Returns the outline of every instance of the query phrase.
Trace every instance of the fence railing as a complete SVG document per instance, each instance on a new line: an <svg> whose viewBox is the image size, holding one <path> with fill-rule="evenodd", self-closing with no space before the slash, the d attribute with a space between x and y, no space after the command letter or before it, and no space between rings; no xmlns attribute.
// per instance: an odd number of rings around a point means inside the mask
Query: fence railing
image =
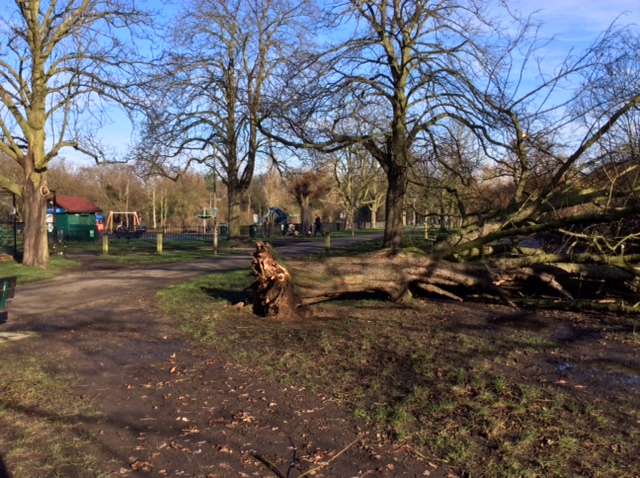
<svg viewBox="0 0 640 478"><path fill-rule="evenodd" d="M145 227L139 229L137 235L130 231L111 232L107 235L116 239L128 240L132 239L153 242L157 241L157 234L162 233L164 241L195 241L208 243L213 241L214 236L212 226L163 226L155 228ZM264 225L246 225L240 226L240 237L264 238L285 235L286 230L279 225L262 224ZM54 237L54 233L49 233L50 244L57 241L77 241L81 242L102 240L96 229L94 236L85 231L77 234L72 231L58 231L58 238ZM334 232L344 230L344 223L323 223L323 232ZM228 239L228 225L224 223L219 226L218 232L220 241ZM301 224L293 224L294 229L300 237L304 235Z"/></svg>

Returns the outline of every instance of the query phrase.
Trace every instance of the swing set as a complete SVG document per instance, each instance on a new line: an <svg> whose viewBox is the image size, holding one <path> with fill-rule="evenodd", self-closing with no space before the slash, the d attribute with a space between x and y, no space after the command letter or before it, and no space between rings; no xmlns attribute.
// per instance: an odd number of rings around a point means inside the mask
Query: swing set
<svg viewBox="0 0 640 478"><path fill-rule="evenodd" d="M141 225L141 215L136 212L121 212L111 211L108 215L105 226L105 232L108 234L113 234L118 238L139 238L144 234L145 230Z"/></svg>

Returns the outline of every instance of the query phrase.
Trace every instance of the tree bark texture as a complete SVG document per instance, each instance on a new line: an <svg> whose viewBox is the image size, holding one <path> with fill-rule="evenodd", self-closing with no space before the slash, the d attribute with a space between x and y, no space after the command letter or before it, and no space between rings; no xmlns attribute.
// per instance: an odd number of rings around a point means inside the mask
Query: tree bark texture
<svg viewBox="0 0 640 478"><path fill-rule="evenodd" d="M227 192L228 196L228 232L229 238L235 238L240 237L241 209L241 204L240 200L245 191L244 191L235 180L233 187L229 187Z"/></svg>
<svg viewBox="0 0 640 478"><path fill-rule="evenodd" d="M386 206L386 213L384 237L384 246L396 249L402 248L403 232L403 223L404 201L407 183L407 173L405 168L393 166L387 173L388 183ZM376 227L373 223L371 227Z"/></svg>
<svg viewBox="0 0 640 478"><path fill-rule="evenodd" d="M372 294L391 301L400 301L408 295L422 291L457 300L462 300L459 289L469 293L486 293L509 305L514 305L507 292L493 284L493 276L483 264L458 264L435 260L426 255L407 253L391 253L386 252L359 256L329 258L322 261L293 261L286 263L296 286L296 292L303 306L342 296L355 296L359 294Z"/></svg>
<svg viewBox="0 0 640 478"><path fill-rule="evenodd" d="M49 264L48 238L46 224L46 199L49 194L46 178L46 172L40 173L34 173L35 162L32 153L23 158L25 165L26 179L23 187L24 229L23 233L24 241L24 248L23 265L31 267L41 267L46 268Z"/></svg>
<svg viewBox="0 0 640 478"><path fill-rule="evenodd" d="M632 271L606 264L590 264L586 267L573 268L561 263L523 266L517 262L511 268L507 262L500 265L479 262L467 263L452 263L425 254L400 252L392 253L384 252L348 257L332 257L317 261L296 260L287 262L286 269L276 261L267 245L259 244L254 257L254 311L259 315L285 315L295 313L296 308L342 297L359 298L370 296L385 300L398 301L410 295L444 298L459 301L481 298L501 302L515 308L518 304L528 306L556 304L556 308L571 308L573 303L581 309L587 309L587 301L595 304L593 309L623 311L640 310L636 304L640 287L640 274L636 267ZM612 300L621 304L604 307L598 304L610 304Z"/></svg>
<svg viewBox="0 0 640 478"><path fill-rule="evenodd" d="M278 263L269 244L258 241L256 245L256 250L253 254L252 269L254 280L252 285L253 299L253 311L256 315L264 317L289 318L297 315L297 307L291 277L286 269Z"/></svg>

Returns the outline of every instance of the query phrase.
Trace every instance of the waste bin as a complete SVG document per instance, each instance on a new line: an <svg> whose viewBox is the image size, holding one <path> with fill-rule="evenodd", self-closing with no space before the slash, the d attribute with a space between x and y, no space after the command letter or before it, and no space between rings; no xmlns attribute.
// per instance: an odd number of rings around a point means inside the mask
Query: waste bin
<svg viewBox="0 0 640 478"><path fill-rule="evenodd" d="M228 224L221 224L220 227L220 235L224 237L228 237Z"/></svg>
<svg viewBox="0 0 640 478"><path fill-rule="evenodd" d="M257 226L255 225L251 225L249 229L250 235L250 237L254 239L257 238Z"/></svg>
<svg viewBox="0 0 640 478"><path fill-rule="evenodd" d="M340 230L340 221L336 221L335 224L335 228L336 232L339 232Z"/></svg>

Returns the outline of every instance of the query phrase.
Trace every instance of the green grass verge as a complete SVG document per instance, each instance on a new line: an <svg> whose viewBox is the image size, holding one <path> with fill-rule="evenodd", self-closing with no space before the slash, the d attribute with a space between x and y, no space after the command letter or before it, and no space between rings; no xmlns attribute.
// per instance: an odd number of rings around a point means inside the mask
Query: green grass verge
<svg viewBox="0 0 640 478"><path fill-rule="evenodd" d="M66 268L79 264L77 261L67 259L61 256L52 256L50 260L50 267L46 269L25 267L21 264L14 261L6 261L0 262L0 277L14 276L18 276L18 285L33 282L50 279L59 274Z"/></svg>
<svg viewBox="0 0 640 478"><path fill-rule="evenodd" d="M286 383L294 383L343 401L358 418L390 434L395 439L434 461L439 460L471 476L498 477L640 477L640 434L635 432L640 414L638 404L621 396L613 403L582 395L578 391L541 380L521 365L523 357L545 361L548 354L557 353L559 345L531 331L518 330L497 335L472 328L450 328L432 317L438 315L433 305L415 300L399 305L373 301L339 302L316 306L316 318L302 321L276 322L253 316L248 308L231 307L242 298L251 280L246 271L229 274L218 274L170 288L158 294L158 304L168 314L177 319L185 331L234 358L240 365L253 367Z"/></svg>
<svg viewBox="0 0 640 478"><path fill-rule="evenodd" d="M72 394L70 385L76 378L59 371L59 364L63 357L49 355L45 353L37 357L4 358L0 367L0 426L4 431L5 442L0 441L4 462L17 478L66 477L73 470L85 470L88 476L107 477L98 470L102 465L95 456L86 452L92 442L80 424L84 418L96 419L90 403ZM0 343L0 354L3 347Z"/></svg>

